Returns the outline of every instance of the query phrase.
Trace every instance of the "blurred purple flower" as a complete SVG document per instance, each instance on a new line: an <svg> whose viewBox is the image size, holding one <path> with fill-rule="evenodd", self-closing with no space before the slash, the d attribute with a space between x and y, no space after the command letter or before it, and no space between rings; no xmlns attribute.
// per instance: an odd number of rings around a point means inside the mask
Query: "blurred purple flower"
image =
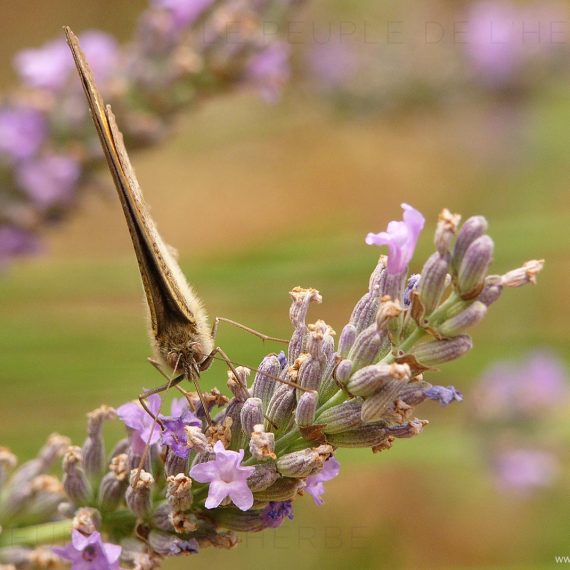
<svg viewBox="0 0 570 570"><path fill-rule="evenodd" d="M73 529L72 532L71 543L64 547L54 547L53 552L63 559L71 562L71 570L119 570L119 558L122 550L121 546L103 542L99 532L94 532L87 537L77 530Z"/></svg>
<svg viewBox="0 0 570 570"><path fill-rule="evenodd" d="M97 81L103 82L109 78L114 72L119 60L119 47L115 39L108 34L97 30L90 30L80 34L80 40L82 48Z"/></svg>
<svg viewBox="0 0 570 570"><path fill-rule="evenodd" d="M485 372L473 395L477 413L482 419L499 419L505 417L531 417L550 412L554 403L558 403L568 398L569 394L568 378L563 364L555 355L545 351L534 351L521 363L503 362L495 365Z"/></svg>
<svg viewBox="0 0 570 570"><path fill-rule="evenodd" d="M39 244L37 236L33 235L20 228L10 226L0 225L0 269L8 263L10 259L16 255L27 253L36 253L39 249Z"/></svg>
<svg viewBox="0 0 570 570"><path fill-rule="evenodd" d="M321 497L325 491L323 483L333 479L340 473L340 464L334 456L331 456L324 464L323 469L315 475L312 475L307 478L304 485L303 490L309 493L313 498L315 503L319 506L323 505L324 501Z"/></svg>
<svg viewBox="0 0 570 570"><path fill-rule="evenodd" d="M246 79L254 88L258 89L264 99L270 102L276 101L280 95L284 84L288 81L290 73L289 66L289 60L290 50L288 45L283 42L276 42L269 45L262 51L256 54L250 59L245 74Z"/></svg>
<svg viewBox="0 0 570 570"><path fill-rule="evenodd" d="M13 160L19 160L26 159L36 154L45 139L47 132L47 127L45 118L38 110L24 106L6 106L0 109L0 154L4 154Z"/></svg>
<svg viewBox="0 0 570 570"><path fill-rule="evenodd" d="M435 401L438 401L441 405L446 406L455 401L459 402L463 401L463 397L462 393L452 386L445 387L441 386L433 386L424 391L426 397Z"/></svg>
<svg viewBox="0 0 570 570"><path fill-rule="evenodd" d="M73 59L64 40L58 39L47 43L39 48L25 50L17 54L14 59L14 66L24 83L33 88L56 90L60 89L66 82L73 65Z"/></svg>
<svg viewBox="0 0 570 570"><path fill-rule="evenodd" d="M468 13L467 38L467 54L476 72L493 85L509 82L519 69L522 58L522 37L517 34L515 24L519 16L517 9L511 2L503 2L495 0L483 0L472 5Z"/></svg>
<svg viewBox="0 0 570 570"><path fill-rule="evenodd" d="M134 454L143 454L147 442L152 445L158 442L160 438L160 429L151 416L142 408L138 402L129 402L117 408L117 415L127 427L131 428L131 443ZM151 412L155 415L159 414L161 403L161 398L157 393L147 398L147 404Z"/></svg>
<svg viewBox="0 0 570 570"><path fill-rule="evenodd" d="M523 492L529 492L535 489L551 485L558 475L560 468L558 459L551 453L538 449L521 449L508 450L497 453L494 459L494 467L498 485L510 491Z"/></svg>
<svg viewBox="0 0 570 570"><path fill-rule="evenodd" d="M37 206L41 208L47 208L73 200L75 187L79 180L81 173L81 169L79 163L69 156L52 154L28 160L19 164L16 171L16 181Z"/></svg>
<svg viewBox="0 0 570 570"><path fill-rule="evenodd" d="M404 209L403 221L392 221L388 224L387 231L376 234L370 232L366 238L366 244L379 246L388 245L388 258L387 267L388 273L395 275L399 275L404 272L413 256L419 235L424 227L425 219L421 213L409 205L404 203L400 206Z"/></svg>
<svg viewBox="0 0 570 570"><path fill-rule="evenodd" d="M341 40L332 38L328 38L328 40L316 44L309 53L309 66L312 77L315 77L324 88L329 89L336 89L345 86L354 76L357 70L358 66L357 56L353 45Z"/></svg>
<svg viewBox="0 0 570 570"><path fill-rule="evenodd" d="M173 15L177 27L181 28L192 24L206 12L214 4L215 0L152 0L152 6L167 10Z"/></svg>
<svg viewBox="0 0 570 570"><path fill-rule="evenodd" d="M249 488L247 482L248 477L255 471L254 467L240 466L244 456L243 448L238 452L225 449L223 443L219 441L214 445L215 459L194 465L190 471L190 477L201 483L209 483L208 497L204 506L209 509L219 506L227 496L240 510L245 511L251 508L254 500L252 492Z"/></svg>
<svg viewBox="0 0 570 570"><path fill-rule="evenodd" d="M278 528L286 517L293 521L293 509L291 501L281 501L279 502L271 502L262 510L261 517L267 528Z"/></svg>

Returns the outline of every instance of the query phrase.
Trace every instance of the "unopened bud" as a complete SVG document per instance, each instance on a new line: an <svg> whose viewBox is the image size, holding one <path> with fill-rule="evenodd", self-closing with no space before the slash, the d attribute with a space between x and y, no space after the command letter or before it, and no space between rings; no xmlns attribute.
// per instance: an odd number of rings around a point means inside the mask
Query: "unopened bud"
<svg viewBox="0 0 570 570"><path fill-rule="evenodd" d="M378 421L382 419L386 413L399 398L401 391L405 384L399 380L386 380L381 390L365 400L362 407L361 418L364 423L369 423Z"/></svg>
<svg viewBox="0 0 570 570"><path fill-rule="evenodd" d="M230 389L236 400L243 402L250 396L247 387L247 380L251 371L250 369L242 366L235 367L235 373L231 370L228 371L228 379L227 384L229 389Z"/></svg>
<svg viewBox="0 0 570 570"><path fill-rule="evenodd" d="M275 391L272 397L267 410L267 415L265 430L272 428L278 431L284 429L289 425L293 418L292 413L295 406L295 389L282 383Z"/></svg>
<svg viewBox="0 0 570 570"><path fill-rule="evenodd" d="M313 423L319 395L316 391L304 392L298 402L295 412L295 418L296 424L300 427L305 427L309 426Z"/></svg>
<svg viewBox="0 0 570 570"><path fill-rule="evenodd" d="M502 292L503 287L501 283L502 279L500 276L495 275L491 275L486 277L484 287L477 299L488 307L489 306L498 300Z"/></svg>
<svg viewBox="0 0 570 570"><path fill-rule="evenodd" d="M254 492L254 496L255 500L260 502L279 501L284 501L291 500L296 494L301 483L299 479L296 478L280 477L274 484L264 490L260 491Z"/></svg>
<svg viewBox="0 0 570 570"><path fill-rule="evenodd" d="M386 333L378 331L376 324L373 324L359 334L349 354L349 360L353 363L355 370L371 364L378 359L381 350L386 341Z"/></svg>
<svg viewBox="0 0 570 570"><path fill-rule="evenodd" d="M148 536L148 542L152 550L161 556L179 556L198 553L199 549L198 542L194 538L186 539L174 534L172 534L157 530L151 530Z"/></svg>
<svg viewBox="0 0 570 570"><path fill-rule="evenodd" d="M381 300L376 318L376 324L378 331L382 331L392 320L399 317L403 310L399 300L392 300L391 296L385 295Z"/></svg>
<svg viewBox="0 0 570 570"><path fill-rule="evenodd" d="M400 425L387 427L386 430L389 434L397 438L407 438L412 437L419 434L423 431L424 426L430 423L426 420L422 420L415 418L417 419L412 420L407 423Z"/></svg>
<svg viewBox="0 0 570 570"><path fill-rule="evenodd" d="M460 230L454 247L452 263L455 272L458 272L460 266L463 260L465 254L468 248L475 240L484 235L488 228L487 220L482 216L473 216L466 220Z"/></svg>
<svg viewBox="0 0 570 570"><path fill-rule="evenodd" d="M340 336L339 341L339 354L344 358L346 357L354 344L357 336L357 330L355 326L351 324L347 324L343 329Z"/></svg>
<svg viewBox="0 0 570 570"><path fill-rule="evenodd" d="M302 362L298 372L297 382L306 390L318 390L320 384L322 373L322 363L318 360L310 356ZM303 392L298 389L297 392L297 397L300 397Z"/></svg>
<svg viewBox="0 0 570 570"><path fill-rule="evenodd" d="M475 240L468 248L459 267L457 283L458 289L463 299L472 299L479 295L483 288L488 269L492 261L493 256L494 244L491 238L487 235L483 235Z"/></svg>
<svg viewBox="0 0 570 570"><path fill-rule="evenodd" d="M166 502L163 502L155 508L154 512L152 513L151 520L152 527L166 532L174 532L174 528L172 518L173 511L171 505Z"/></svg>
<svg viewBox="0 0 570 570"><path fill-rule="evenodd" d="M66 494L76 505L83 505L87 503L92 493L90 484L83 468L82 462L81 447L73 446L68 449L64 457L63 464L64 476L63 483Z"/></svg>
<svg viewBox="0 0 570 570"><path fill-rule="evenodd" d="M274 484L280 477L280 476L276 469L275 462L259 464L254 466L255 470L248 478L247 481L249 487L253 493L265 490Z"/></svg>
<svg viewBox="0 0 570 570"><path fill-rule="evenodd" d="M544 260L532 260L523 264L523 266L509 272L502 276L501 282L502 286L514 288L523 286L527 284L536 284L536 276L544 268Z"/></svg>
<svg viewBox="0 0 570 570"><path fill-rule="evenodd" d="M335 368L333 374L335 379L340 385L345 386L349 379L352 373L353 367L352 361L346 359L339 362Z"/></svg>
<svg viewBox="0 0 570 570"><path fill-rule="evenodd" d="M286 454L278 458L276 463L278 471L285 477L303 478L311 475L321 470L326 460L331 456L333 449L330 445L325 444L316 448L299 451Z"/></svg>
<svg viewBox="0 0 570 570"><path fill-rule="evenodd" d="M248 398L245 402L241 410L241 427L246 436L250 436L253 431L255 425L262 424L264 419L263 414L262 400L258 398Z"/></svg>
<svg viewBox="0 0 570 570"><path fill-rule="evenodd" d="M125 496L127 505L132 512L138 517L144 517L150 512L151 504L151 488L154 483L154 479L151 474L143 470L133 469L130 475L130 483Z"/></svg>
<svg viewBox="0 0 570 570"><path fill-rule="evenodd" d="M275 378L279 377L281 370L281 366L278 357L272 354L264 358L260 365L255 377L251 391L253 397L261 399L263 404L263 408L266 409L273 393L276 383Z"/></svg>
<svg viewBox="0 0 570 570"><path fill-rule="evenodd" d="M368 397L381 389L389 380L394 379L406 381L410 379L411 373L409 365L405 364L380 364L367 366L354 373L348 382L347 388L350 393L356 396Z"/></svg>
<svg viewBox="0 0 570 570"><path fill-rule="evenodd" d="M454 317L444 322L438 329L440 334L445 337L451 337L456 335L470 327L474 326L480 322L485 317L487 310L487 306L483 303L479 301L476 301L466 309Z"/></svg>
<svg viewBox="0 0 570 570"><path fill-rule="evenodd" d="M437 250L441 256L445 256L449 251L452 240L457 231L461 218L460 214L453 214L447 209L443 209L439 215L438 222L435 234L435 238L434 242Z"/></svg>
<svg viewBox="0 0 570 570"><path fill-rule="evenodd" d="M361 332L372 324L373 324L378 308L381 289L386 278L386 264L385 257L382 256L369 281L369 290L357 303L352 313L349 323L354 329L356 334ZM342 349L339 349L344 357L347 353L342 353Z"/></svg>
<svg viewBox="0 0 570 570"><path fill-rule="evenodd" d="M428 259L423 268L417 289L420 301L423 307L425 316L429 316L437 307L446 288L446 279L449 268L449 254L440 255L437 251Z"/></svg>
<svg viewBox="0 0 570 570"><path fill-rule="evenodd" d="M212 450L212 447L208 441L207 436L203 433L202 429L196 426L186 426L184 429L187 439L187 444L190 449L198 452L199 453L208 452Z"/></svg>
<svg viewBox="0 0 570 570"><path fill-rule="evenodd" d="M261 515L262 511L258 510L242 511L236 508L230 507L222 509L216 509L214 515L216 523L220 527L239 532L258 532L266 528L266 524Z"/></svg>
<svg viewBox="0 0 570 570"><path fill-rule="evenodd" d="M307 289L300 287L296 287L289 293L293 301L290 310L290 319L292 324L296 327L305 323L305 321L309 306L311 302L320 303L322 302L322 298L317 290L311 288Z"/></svg>
<svg viewBox="0 0 570 570"><path fill-rule="evenodd" d="M88 422L88 436L84 443L82 448L83 466L88 477L98 477L103 470L105 463L105 452L104 441L101 433L103 422L109 419L113 419L117 416L114 409L108 406L101 406L101 407L87 414Z"/></svg>
<svg viewBox="0 0 570 570"><path fill-rule="evenodd" d="M196 530L198 526L196 517L192 514L173 510L170 516L171 523L176 533L181 534L187 534L192 532Z"/></svg>
<svg viewBox="0 0 570 570"><path fill-rule="evenodd" d="M421 343L414 348L413 354L418 362L425 366L434 366L457 359L469 351L473 346L471 338L466 335L462 335L446 340L435 340Z"/></svg>
<svg viewBox="0 0 570 570"><path fill-rule="evenodd" d="M92 534L100 529L102 520L101 514L97 509L86 507L79 509L76 511L72 521L72 525L73 529L77 530L86 535Z"/></svg>
<svg viewBox="0 0 570 570"><path fill-rule="evenodd" d="M387 435L384 421L379 423L362 426L355 429L333 434L327 435L327 441L332 445L336 447L355 448L362 448L378 446L386 439Z"/></svg>
<svg viewBox="0 0 570 570"><path fill-rule="evenodd" d="M129 482L125 479L121 480L112 472L108 472L102 479L99 488L99 506L105 511L109 512L115 510L122 501Z"/></svg>
<svg viewBox="0 0 570 570"><path fill-rule="evenodd" d="M346 401L341 404L330 408L326 410L318 416L316 423L325 425L323 431L326 435L338 433L356 428L362 425L361 415L362 401L359 397Z"/></svg>

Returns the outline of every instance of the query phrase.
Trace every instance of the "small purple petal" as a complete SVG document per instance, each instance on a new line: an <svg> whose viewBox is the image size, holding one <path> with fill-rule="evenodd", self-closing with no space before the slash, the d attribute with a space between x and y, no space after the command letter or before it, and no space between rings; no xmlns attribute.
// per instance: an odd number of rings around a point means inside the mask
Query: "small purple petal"
<svg viewBox="0 0 570 570"><path fill-rule="evenodd" d="M403 221L392 221L388 224L387 231L376 234L372 233L368 234L365 241L369 245L388 246L388 258L387 269L389 274L396 275L401 275L406 269L413 256L419 235L424 227L425 219L421 213L405 203L401 205L404 211L403 217Z"/></svg>
<svg viewBox="0 0 570 570"><path fill-rule="evenodd" d="M293 509L291 501L285 501L283 502L271 502L266 506L262 512L261 517L267 528L278 528L286 517L293 521Z"/></svg>
<svg viewBox="0 0 570 570"><path fill-rule="evenodd" d="M122 549L120 546L109 543L103 543L99 532L95 532L88 536L84 535L76 529L72 530L71 543L63 547L57 547L53 548L53 552L61 558L70 562L72 570L119 570L119 559Z"/></svg>
<svg viewBox="0 0 570 570"><path fill-rule="evenodd" d="M8 263L12 257L24 254L35 253L40 249L38 240L36 236L19 228L10 226L0 226L0 269Z"/></svg>
<svg viewBox="0 0 570 570"><path fill-rule="evenodd" d="M313 498L315 503L320 506L325 503L321 497L325 491L323 483L333 479L340 473L340 464L334 456L331 456L325 463L322 470L316 474L308 477L305 482L304 490L310 494Z"/></svg>
<svg viewBox="0 0 570 570"><path fill-rule="evenodd" d="M41 47L36 49L27 49L17 54L14 60L14 65L23 82L29 86L35 88L54 90L60 89L66 82L73 67L73 60L65 41L59 39L48 43Z"/></svg>
<svg viewBox="0 0 570 570"><path fill-rule="evenodd" d="M424 391L425 396L430 399L437 401L443 406L447 406L454 401L463 401L463 396L461 392L457 390L452 386L445 387L441 386L432 386L432 387Z"/></svg>

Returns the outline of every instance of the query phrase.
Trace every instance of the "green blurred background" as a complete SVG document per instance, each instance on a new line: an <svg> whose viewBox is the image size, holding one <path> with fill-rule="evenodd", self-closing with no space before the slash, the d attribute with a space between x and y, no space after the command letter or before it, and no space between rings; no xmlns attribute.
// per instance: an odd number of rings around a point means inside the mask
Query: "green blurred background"
<svg viewBox="0 0 570 570"><path fill-rule="evenodd" d="M464 215L485 214L497 245L494 270L501 273L529 259L546 257L547 264L537 286L507 292L474 334L475 351L429 379L441 384L452 383L467 393L485 367L496 359L517 358L533 347L549 347L563 355L568 348L570 311L566 296L570 289L568 159L570 144L570 99L567 84L550 81L525 104L519 126L508 133L497 132L494 105L474 99L436 110L419 106L393 114L338 115L324 101L293 85L276 106L264 106L253 93L212 101L182 121L177 134L162 147L133 156L143 189L164 237L180 251L183 268L213 316L226 316L277 336L288 336L288 291L298 284L320 289L325 303L312 309L311 319L323 318L339 332L364 289L379 251L363 245L364 234L383 229L390 219L399 218L401 201L410 202L429 219L412 268L418 271L432 247L431 238L438 212L445 206ZM308 496L296 502L295 520L276 530L247 537L234 552L207 550L196 557L169 562L165 568L210 568L217 564L240 568L546 568L554 565L554 555L570 553L567 472L556 485L528 499L497 493L482 457L466 403L444 410L428 402L418 413L432 423L419 438L399 441L391 451L376 456L368 451L341 452L342 475L327 485L325 506L316 507ZM138 272L118 203L111 190L107 198L89 197L71 223L50 235L48 255L16 264L0 282L0 366L1 400L0 441L24 458L32 456L51 430L71 435L76 443L84 437L84 414L101 403L119 405L161 380L146 362L149 352ZM99 27L126 40L145 1L75 3L68 0L27 0L26 5L2 2L1 83L5 89L14 79L9 65L14 52L53 38L65 23L77 30ZM279 348L224 327L218 340L235 361L255 366L266 352ZM347 4L318 0L303 18L341 18L351 11ZM217 365L204 376L205 386L225 386L224 367ZM369 6L371 19L384 17L372 2L362 2L353 16L361 19ZM566 410L558 410L552 430L570 433ZM109 437L121 432L119 426L109 427Z"/></svg>

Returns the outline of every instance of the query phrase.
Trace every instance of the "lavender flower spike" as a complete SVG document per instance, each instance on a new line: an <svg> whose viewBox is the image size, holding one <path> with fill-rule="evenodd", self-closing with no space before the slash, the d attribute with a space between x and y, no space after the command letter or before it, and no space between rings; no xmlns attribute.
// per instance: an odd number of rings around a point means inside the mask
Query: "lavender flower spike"
<svg viewBox="0 0 570 570"><path fill-rule="evenodd" d="M409 205L404 203L400 206L404 209L403 221L392 221L388 224L387 231L376 234L370 232L366 238L367 245L388 246L389 251L387 267L388 273L392 275L400 275L405 271L414 253L417 241L425 223L425 219L421 213Z"/></svg>
<svg viewBox="0 0 570 570"><path fill-rule="evenodd" d="M215 460L195 465L190 471L190 476L200 483L210 483L208 497L205 503L206 508L211 509L219 506L225 498L229 497L234 504L242 511L249 510L253 504L253 495L247 484L248 477L255 471L254 467L240 466L244 456L243 448L238 452L226 450L222 442L218 441L214 446Z"/></svg>
<svg viewBox="0 0 570 570"><path fill-rule="evenodd" d="M158 442L160 438L160 428L155 424L152 418L137 402L130 402L117 408L117 415L127 427L131 428L131 438L133 451L138 454L143 452L147 442L152 445ZM158 415L161 403L161 399L159 395L155 394L150 396L147 400L148 406L153 414Z"/></svg>
<svg viewBox="0 0 570 570"><path fill-rule="evenodd" d="M119 570L119 558L122 549L120 546L109 543L103 543L99 532L95 532L88 536L84 535L75 528L72 532L72 542L64 547L57 547L52 550L61 558L71 562L71 570Z"/></svg>
<svg viewBox="0 0 570 570"><path fill-rule="evenodd" d="M457 390L452 386L445 387L441 386L433 386L428 389L424 391L425 396L430 399L437 401L439 401L441 405L446 406L455 401L459 401L459 402L463 400L463 396L461 392Z"/></svg>

